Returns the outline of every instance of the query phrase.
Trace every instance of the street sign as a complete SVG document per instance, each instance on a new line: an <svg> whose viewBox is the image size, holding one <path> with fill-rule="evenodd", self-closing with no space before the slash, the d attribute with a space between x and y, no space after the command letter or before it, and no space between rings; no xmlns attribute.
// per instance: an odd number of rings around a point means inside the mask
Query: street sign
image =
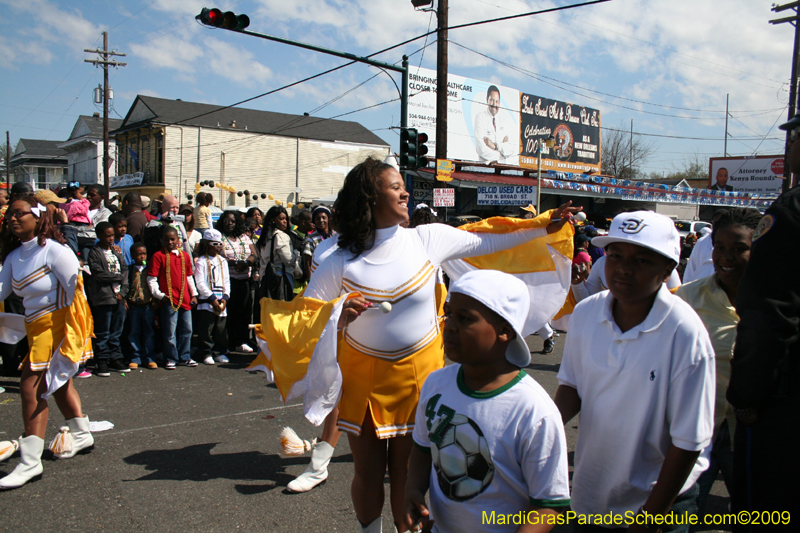
<svg viewBox="0 0 800 533"><path fill-rule="evenodd" d="M453 180L452 175L455 169L454 162L449 160L443 159L437 159L436 161L437 165L436 178L437 181L448 182Z"/></svg>
<svg viewBox="0 0 800 533"><path fill-rule="evenodd" d="M434 201L433 203L434 207L455 207L455 188L433 188L434 196Z"/></svg>

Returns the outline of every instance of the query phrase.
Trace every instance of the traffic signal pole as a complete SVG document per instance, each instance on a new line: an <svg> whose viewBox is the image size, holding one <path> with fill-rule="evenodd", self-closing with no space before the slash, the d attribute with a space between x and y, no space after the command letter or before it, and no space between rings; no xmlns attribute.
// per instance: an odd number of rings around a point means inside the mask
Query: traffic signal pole
<svg viewBox="0 0 800 533"><path fill-rule="evenodd" d="M407 128L408 86L408 56L404 55L401 66L389 63L374 60L367 57L358 56L354 54L329 49L310 44L242 29L243 30L229 29L231 31L310 50L351 60L353 62L357 62L375 66L379 68L401 73L402 77L401 96L401 128Z"/></svg>

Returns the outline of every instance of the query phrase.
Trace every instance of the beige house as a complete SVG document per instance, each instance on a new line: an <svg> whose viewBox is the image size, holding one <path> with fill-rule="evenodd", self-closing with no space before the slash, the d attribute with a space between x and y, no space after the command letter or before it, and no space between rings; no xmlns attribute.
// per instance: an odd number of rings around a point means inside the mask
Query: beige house
<svg viewBox="0 0 800 533"><path fill-rule="evenodd" d="M138 95L119 128L112 133L117 145L119 179L112 179L111 196L136 190L153 198L166 193L175 194L182 203L195 194L197 184L212 181L215 187L203 185L200 190L212 193L218 208L256 206L266 210L280 200L284 205L310 202L337 193L348 170L371 154L383 160L389 153L390 146L362 125L352 122L172 100ZM221 183L237 192L228 192L215 186Z"/></svg>

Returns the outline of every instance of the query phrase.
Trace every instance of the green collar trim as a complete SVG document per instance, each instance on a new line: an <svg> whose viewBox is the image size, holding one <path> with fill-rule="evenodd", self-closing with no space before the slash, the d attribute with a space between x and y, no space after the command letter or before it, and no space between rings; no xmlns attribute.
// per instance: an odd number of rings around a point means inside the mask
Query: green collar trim
<svg viewBox="0 0 800 533"><path fill-rule="evenodd" d="M488 399L499 395L511 388L524 378L527 374L524 369L520 369L519 373L510 381L506 384L494 390L482 392L472 390L464 383L463 376L463 366L458 369L457 384L460 392L470 397L478 399Z"/></svg>

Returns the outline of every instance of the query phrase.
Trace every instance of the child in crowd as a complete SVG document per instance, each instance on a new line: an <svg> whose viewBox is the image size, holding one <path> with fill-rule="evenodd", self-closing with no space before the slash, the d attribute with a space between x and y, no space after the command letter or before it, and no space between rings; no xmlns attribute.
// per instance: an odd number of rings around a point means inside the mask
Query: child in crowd
<svg viewBox="0 0 800 533"><path fill-rule="evenodd" d="M714 352L702 321L687 303L671 294L664 284L680 259L680 238L670 218L648 211L625 212L615 217L607 236L595 237L592 242L606 249L605 279L609 289L580 302L575 308L570 321L582 325L567 336L555 400L565 423L581 412L574 464L572 510L580 515L635 514L639 531L643 526L657 530L654 517L674 513L675 531L688 532L685 515L696 513L697 479L708 466L707 454L700 454L710 444L713 430L715 381ZM597 524L578 526L578 531L608 531Z"/></svg>
<svg viewBox="0 0 800 533"><path fill-rule="evenodd" d="M81 257L80 251L84 248L79 242L78 237L78 233L82 230L87 229L91 224L89 213L90 202L84 196L84 187L78 182L70 182L67 187L66 194L67 202L63 206L67 219L67 223L63 224L61 229L67 240L68 245L72 248L74 253L80 257L85 263L88 257ZM93 246L90 242L89 246Z"/></svg>
<svg viewBox="0 0 800 533"><path fill-rule="evenodd" d="M227 335L226 331L227 303L230 297L230 279L227 261L220 254L222 247L222 233L215 229L208 229L199 245L199 256L196 260L194 274L199 297L195 323L198 329L198 357L204 364L227 363Z"/></svg>
<svg viewBox="0 0 800 533"><path fill-rule="evenodd" d="M145 366L150 369L157 369L157 364L155 360L154 326L157 301L153 298L147 281L146 263L147 253L145 243L135 243L130 248L130 254L134 263L128 268L128 291L125 301L130 332L128 336L131 348L131 356L129 368L136 369L141 365Z"/></svg>
<svg viewBox="0 0 800 533"><path fill-rule="evenodd" d="M167 360L165 366L166 370L174 370L177 364L196 368L197 364L191 357L190 348L192 333L192 322L191 307L197 304L197 292L194 280L191 258L180 247L181 240L177 230L169 225L163 225L162 230L162 249L155 253L148 268L148 284L154 298L161 301L160 325L163 338L163 352Z"/></svg>
<svg viewBox="0 0 800 533"><path fill-rule="evenodd" d="M118 247L121 252L127 266L133 265L133 261L131 253L131 247L133 243L133 240L131 236L127 234L127 221L125 216L122 212L118 212L111 215L108 220L112 225L114 229L114 244Z"/></svg>
<svg viewBox="0 0 800 533"><path fill-rule="evenodd" d="M123 357L120 346L120 341L125 319L125 305L123 300L128 291L127 267L121 254L112 249L114 241L114 227L108 222L101 222L95 227L98 238L98 245L89 252L88 262L91 273L91 281L88 285L87 298L90 304L94 321L94 352L97 363L95 374L102 377L110 377L110 370L118 372L130 372L128 366L123 363Z"/></svg>
<svg viewBox="0 0 800 533"><path fill-rule="evenodd" d="M196 206L194 209L194 230L199 232L202 235L205 231L213 226L212 214L209 206L213 203L213 197L210 193L200 192L196 196Z"/></svg>
<svg viewBox="0 0 800 533"><path fill-rule="evenodd" d="M568 509L570 503L566 438L558 410L544 389L524 371L530 363L530 351L521 333L530 308L529 293L524 283L511 275L489 270L478 270L466 274L451 285L443 336L446 357L457 363L431 373L422 388L413 434L414 446L411 453L405 495L405 523L399 530L429 527L432 519L438 532L491 531L549 532L558 520L557 512ZM510 515L521 515L528 520L521 525L502 520ZM486 524L484 516L502 517L496 523ZM424 495L430 489L430 510L426 507Z"/></svg>
<svg viewBox="0 0 800 533"><path fill-rule="evenodd" d="M101 222L108 221L112 211L104 206L104 202L108 193L102 184L93 183L84 186L86 199L89 203L87 215L91 223L87 226L79 226L77 232L77 239L80 252L80 258L88 261L88 255L90 251L96 244L96 226Z"/></svg>

